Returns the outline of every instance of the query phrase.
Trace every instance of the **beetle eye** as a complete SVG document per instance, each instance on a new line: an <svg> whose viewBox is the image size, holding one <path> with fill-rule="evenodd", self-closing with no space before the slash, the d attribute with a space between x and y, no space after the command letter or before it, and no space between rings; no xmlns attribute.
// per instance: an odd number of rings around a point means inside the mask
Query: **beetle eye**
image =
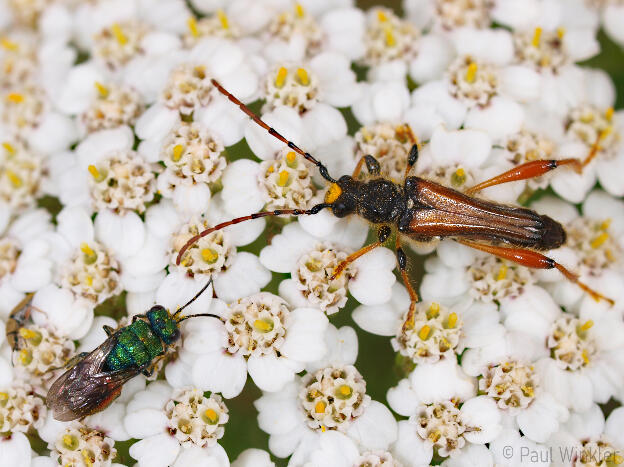
<svg viewBox="0 0 624 467"><path fill-rule="evenodd" d="M355 204L352 199L347 198L336 202L332 205L332 211L335 216L341 218L347 216L355 211Z"/></svg>

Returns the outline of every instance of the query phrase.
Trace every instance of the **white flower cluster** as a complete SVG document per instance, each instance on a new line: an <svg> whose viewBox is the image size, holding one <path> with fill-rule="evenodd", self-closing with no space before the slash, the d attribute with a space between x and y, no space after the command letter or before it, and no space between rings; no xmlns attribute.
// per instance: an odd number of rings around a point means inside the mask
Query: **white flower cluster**
<svg viewBox="0 0 624 467"><path fill-rule="evenodd" d="M624 3L620 0L402 0L402 16L383 5L364 10L353 0L0 0L0 321L7 332L0 333L0 458L5 466L107 466L123 464L156 467L198 465L245 467L284 465L296 466L425 466L624 465L624 277L624 112L615 110L616 89L607 72L579 64L600 53L599 30L624 47ZM546 254L559 268L533 269L447 239L397 234L361 255L371 227L356 214L339 218L328 208L314 215L294 215L337 196L298 147L318 158L336 179L346 174L367 182L376 172L401 187L408 176L421 177L460 192L506 204L523 204L563 225L566 243ZM57 375L109 338L104 329L123 327L157 303L173 312L188 301L211 279L212 285L185 309L184 315L213 314L180 323L181 339L169 347L149 380L137 371L118 394L108 387L95 389L115 399L106 409L75 422L58 422L45 404L46 393ZM371 348L358 357L358 337L352 326L337 327L329 321L348 313L361 330L384 337L397 359L380 363L401 373L398 382L385 381L385 396L372 389L381 383L364 360L377 352ZM263 392L254 402L258 427L268 435L268 451L248 448L227 425L241 413L232 404L250 404L246 384ZM396 268L401 240L407 253L427 254L423 278ZM241 220L204 236L178 256L187 241L207 229L251 213L289 209L288 215ZM217 82L252 109L273 129L270 133L225 97ZM509 183L488 183L500 173L531 175ZM598 300L573 281L579 281L614 301ZM411 280L422 302L414 303L412 289L396 279ZM407 158L416 144L420 155L412 167ZM604 403L613 409L605 420Z"/></svg>

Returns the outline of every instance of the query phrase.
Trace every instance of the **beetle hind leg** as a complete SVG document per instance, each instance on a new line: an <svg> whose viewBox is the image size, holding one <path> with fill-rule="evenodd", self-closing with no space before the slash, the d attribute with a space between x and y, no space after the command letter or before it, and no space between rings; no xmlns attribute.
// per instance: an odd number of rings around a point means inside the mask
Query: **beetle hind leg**
<svg viewBox="0 0 624 467"><path fill-rule="evenodd" d="M397 233L395 247L397 262L402 279L410 298L410 303L408 313L402 329L404 331L413 327L414 323L414 316L415 306L419 299L418 295L412 285L407 272L407 257L401 246L400 233Z"/></svg>
<svg viewBox="0 0 624 467"><path fill-rule="evenodd" d="M591 288L586 284L579 280L579 276L557 262L553 259L534 251L526 249L510 247L504 247L479 243L467 240L457 239L458 242L475 249L486 252L521 265L536 269L556 269L560 271L566 279L576 284L584 291L597 301L604 300L613 306L614 301Z"/></svg>

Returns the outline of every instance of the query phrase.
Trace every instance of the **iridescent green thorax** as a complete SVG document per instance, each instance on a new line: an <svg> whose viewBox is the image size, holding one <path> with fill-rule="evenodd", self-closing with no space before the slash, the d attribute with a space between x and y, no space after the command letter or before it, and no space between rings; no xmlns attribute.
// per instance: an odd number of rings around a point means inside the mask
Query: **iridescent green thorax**
<svg viewBox="0 0 624 467"><path fill-rule="evenodd" d="M151 308L146 314L153 330L167 345L170 345L181 337L177 321L169 313L164 307L158 305Z"/></svg>
<svg viewBox="0 0 624 467"><path fill-rule="evenodd" d="M156 357L164 353L165 347L162 342L146 321L140 319L118 331L115 335L117 342L115 346L106 358L104 367L104 371L112 371L124 369L133 366L141 367L149 363Z"/></svg>

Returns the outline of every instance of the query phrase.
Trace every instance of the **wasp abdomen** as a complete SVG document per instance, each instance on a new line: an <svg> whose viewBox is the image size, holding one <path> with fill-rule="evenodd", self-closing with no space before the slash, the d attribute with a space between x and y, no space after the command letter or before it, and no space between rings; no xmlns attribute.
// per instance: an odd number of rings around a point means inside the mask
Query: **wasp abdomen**
<svg viewBox="0 0 624 467"><path fill-rule="evenodd" d="M106 358L104 366L104 371L113 371L125 369L133 366L142 367L148 364L156 357L160 355L164 352L164 347L162 342L152 329L149 324L142 320L137 320L119 331L116 336L117 341L114 347Z"/></svg>

